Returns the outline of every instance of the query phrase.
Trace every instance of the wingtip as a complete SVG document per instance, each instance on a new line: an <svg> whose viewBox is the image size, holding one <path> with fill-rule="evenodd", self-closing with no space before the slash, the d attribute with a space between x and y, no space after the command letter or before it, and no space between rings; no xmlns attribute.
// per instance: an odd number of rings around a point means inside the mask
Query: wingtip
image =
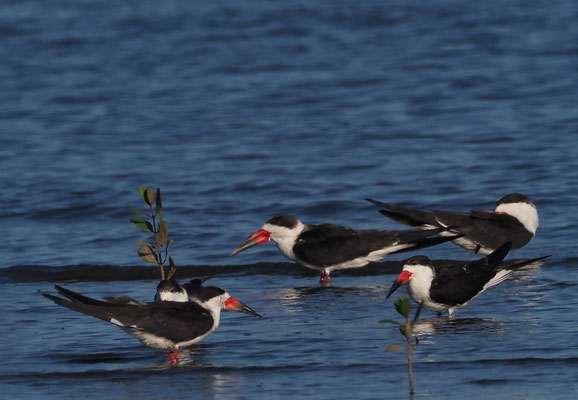
<svg viewBox="0 0 578 400"><path fill-rule="evenodd" d="M487 263L497 266L503 261L510 251L512 247L513 241L508 241L493 251L493 252L486 256Z"/></svg>
<svg viewBox="0 0 578 400"><path fill-rule="evenodd" d="M389 208L390 206L389 204L373 199L369 198L365 198L365 200L379 207Z"/></svg>

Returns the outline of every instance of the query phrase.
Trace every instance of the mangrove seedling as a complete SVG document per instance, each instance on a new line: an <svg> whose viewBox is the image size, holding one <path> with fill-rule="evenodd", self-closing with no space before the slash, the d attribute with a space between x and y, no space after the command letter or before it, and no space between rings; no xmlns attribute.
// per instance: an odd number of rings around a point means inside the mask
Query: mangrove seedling
<svg viewBox="0 0 578 400"><path fill-rule="evenodd" d="M394 320L385 320L380 322L396 324L398 326L400 333L406 338L406 345L404 346L396 344L389 345L386 349L386 351L401 351L405 350L407 354L408 364L408 375L409 379L410 395L414 394L412 363L412 344L411 342L412 336L415 340L415 344L417 347L419 340L417 336L413 334L413 327L418 318L421 311L422 306L421 302L415 314L414 318L410 320L411 303L409 297L407 296L404 298L398 298L394 303L396 311L405 318L405 323L400 323Z"/></svg>
<svg viewBox="0 0 578 400"><path fill-rule="evenodd" d="M176 268L173 260L168 254L168 249L174 240L168 238L168 230L166 221L163 217L161 195L160 189L157 188L156 195L152 186L139 186L139 192L142 199L148 207L148 211L131 210L131 213L143 215L139 217L134 217L130 219L131 222L144 231L152 233L155 244L141 241L136 243L139 245L138 254L144 261L158 265L160 270L161 280L170 279L176 271ZM165 265L168 260L169 266L169 271L165 275Z"/></svg>

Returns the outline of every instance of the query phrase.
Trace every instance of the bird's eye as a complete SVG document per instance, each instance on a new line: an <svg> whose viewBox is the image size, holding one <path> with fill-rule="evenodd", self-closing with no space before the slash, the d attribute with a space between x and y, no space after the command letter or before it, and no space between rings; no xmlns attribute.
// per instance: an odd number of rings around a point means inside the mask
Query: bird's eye
<svg viewBox="0 0 578 400"><path fill-rule="evenodd" d="M178 289L173 289L169 291L172 293L177 293L178 291Z"/></svg>

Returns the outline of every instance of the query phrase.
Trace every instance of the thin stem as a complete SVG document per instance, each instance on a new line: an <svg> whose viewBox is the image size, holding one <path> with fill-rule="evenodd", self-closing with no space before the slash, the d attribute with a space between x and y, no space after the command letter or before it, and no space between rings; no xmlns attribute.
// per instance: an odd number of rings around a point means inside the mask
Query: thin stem
<svg viewBox="0 0 578 400"><path fill-rule="evenodd" d="M412 361L412 357L411 353L412 353L410 341L412 334L411 336L412 329L408 318L407 317L406 328L407 351L408 359L408 373L409 377L410 395L414 394L413 380Z"/></svg>
<svg viewBox="0 0 578 400"><path fill-rule="evenodd" d="M156 221L155 219L156 215L154 212L152 204L151 203L150 207L152 219L153 231L156 243L156 248L158 260L158 264L160 269L161 276L161 280L165 280L165 276L162 257L161 248L158 235L158 231L156 227Z"/></svg>

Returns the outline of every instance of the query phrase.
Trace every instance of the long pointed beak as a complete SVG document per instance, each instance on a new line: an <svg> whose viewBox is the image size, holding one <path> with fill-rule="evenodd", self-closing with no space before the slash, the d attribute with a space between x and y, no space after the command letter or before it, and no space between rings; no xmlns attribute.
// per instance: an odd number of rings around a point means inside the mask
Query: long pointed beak
<svg viewBox="0 0 578 400"><path fill-rule="evenodd" d="M386 299L401 286L408 283L412 273L408 271L402 271L398 276L392 285L387 295L386 294Z"/></svg>
<svg viewBox="0 0 578 400"><path fill-rule="evenodd" d="M241 312L249 314L254 316L260 319L263 317L251 308L245 304L231 297L225 302L225 309L233 311Z"/></svg>
<svg viewBox="0 0 578 400"><path fill-rule="evenodd" d="M247 249L266 242L270 240L271 233L263 229L260 229L245 239L229 256L233 256Z"/></svg>

